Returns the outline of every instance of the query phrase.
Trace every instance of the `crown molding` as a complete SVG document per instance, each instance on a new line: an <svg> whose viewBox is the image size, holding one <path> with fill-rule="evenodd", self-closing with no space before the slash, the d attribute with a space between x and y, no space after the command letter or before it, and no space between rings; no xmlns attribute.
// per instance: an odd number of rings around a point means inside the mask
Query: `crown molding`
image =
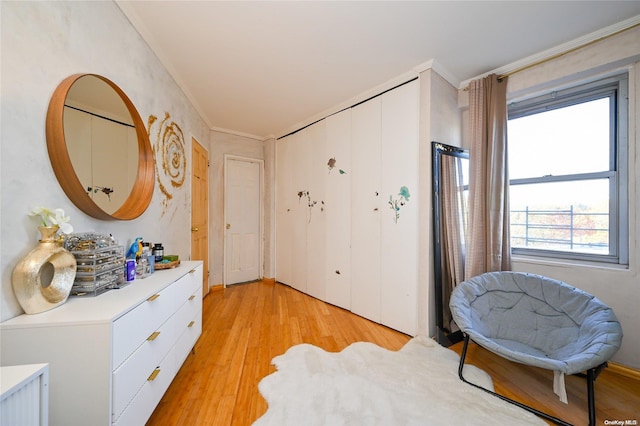
<svg viewBox="0 0 640 426"><path fill-rule="evenodd" d="M210 130L213 131L226 134L242 137L256 140L260 141L264 141L270 139L270 137L268 136L260 136L241 132L223 128L212 126L214 127L210 127Z"/></svg>
<svg viewBox="0 0 640 426"><path fill-rule="evenodd" d="M460 84L460 80L452 73L439 62L434 59L432 59L419 65L412 70L419 74L428 70L432 70L442 77L454 87L458 87Z"/></svg>
<svg viewBox="0 0 640 426"><path fill-rule="evenodd" d="M580 48L640 25L640 15L638 15L567 42L495 69L461 82L457 87L460 91L466 89L471 81L493 74L502 75L514 73L520 70L545 61L567 54Z"/></svg>

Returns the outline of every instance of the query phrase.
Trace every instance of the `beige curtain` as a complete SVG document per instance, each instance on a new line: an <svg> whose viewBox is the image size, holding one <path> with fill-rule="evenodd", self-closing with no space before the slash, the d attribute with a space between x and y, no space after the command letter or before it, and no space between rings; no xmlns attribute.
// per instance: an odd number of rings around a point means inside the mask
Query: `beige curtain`
<svg viewBox="0 0 640 426"><path fill-rule="evenodd" d="M458 157L443 155L441 162L441 177L440 181L442 210L442 254L443 258L442 273L442 288L444 312L443 325L448 327L452 319L451 313L448 308L450 296L455 286L464 280L464 251L466 223L467 218L465 213L467 209L465 202L462 159Z"/></svg>
<svg viewBox="0 0 640 426"><path fill-rule="evenodd" d="M465 269L465 279L490 271L511 270L509 223L509 213L507 149L507 114L506 93L507 79L498 80L497 75L493 74L485 78L472 81L469 87L470 109L470 182L469 205L469 238L466 246Z"/></svg>

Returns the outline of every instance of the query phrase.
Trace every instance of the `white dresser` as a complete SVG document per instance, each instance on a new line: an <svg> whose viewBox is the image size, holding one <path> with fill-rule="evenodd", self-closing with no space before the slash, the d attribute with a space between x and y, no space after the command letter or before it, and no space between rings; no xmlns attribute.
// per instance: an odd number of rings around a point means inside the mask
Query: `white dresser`
<svg viewBox="0 0 640 426"><path fill-rule="evenodd" d="M49 379L50 423L54 425L144 425L202 332L202 261L188 261L173 269L157 271L148 278L137 280L124 288L88 298L71 298L63 305L50 311L35 315L22 315L0 324L0 359L3 365L34 363L49 363Z"/></svg>
<svg viewBox="0 0 640 426"><path fill-rule="evenodd" d="M29 364L27 365L20 365L0 367L0 425L31 425L48 426L48 387L48 364Z"/></svg>

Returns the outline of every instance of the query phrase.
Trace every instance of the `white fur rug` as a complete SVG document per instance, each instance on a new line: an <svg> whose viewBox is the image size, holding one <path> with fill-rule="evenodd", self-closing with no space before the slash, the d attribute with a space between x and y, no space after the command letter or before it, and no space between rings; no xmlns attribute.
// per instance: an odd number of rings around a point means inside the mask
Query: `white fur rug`
<svg viewBox="0 0 640 426"><path fill-rule="evenodd" d="M268 411L255 422L254 426L371 425L389 426L408 425L547 425L536 416L460 381L457 374L459 358L456 353L439 345L431 339L416 336L397 352L389 351L371 343L360 342L351 345L338 353L331 353L309 344L302 344L291 347L285 354L275 357L272 361L278 371L260 380L259 389L268 404ZM473 366L465 366L465 379L493 390L491 378L483 371Z"/></svg>

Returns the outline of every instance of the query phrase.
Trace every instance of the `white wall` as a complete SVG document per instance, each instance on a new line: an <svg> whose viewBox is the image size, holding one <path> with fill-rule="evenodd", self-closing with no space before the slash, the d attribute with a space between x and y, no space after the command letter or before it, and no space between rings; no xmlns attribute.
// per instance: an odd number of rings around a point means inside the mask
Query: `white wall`
<svg viewBox="0 0 640 426"><path fill-rule="evenodd" d="M621 349L614 357L613 361L635 368L640 368L640 282L639 276L640 252L637 245L640 240L640 228L639 224L640 202L637 192L639 185L640 152L637 148L640 135L638 129L639 120L640 76L640 28L635 28L564 56L510 76L508 82L508 95L509 100L537 93L544 89L557 88L577 83L585 79L595 79L617 70L629 70L629 163L630 173L629 177L630 263L629 268L598 266L591 266L549 261L545 262L521 258L513 258L513 270L536 273L562 280L594 295L613 308L622 325L624 336ZM460 92L460 98L463 105L467 102L467 92ZM463 114L464 121L467 122L467 114Z"/></svg>
<svg viewBox="0 0 640 426"><path fill-rule="evenodd" d="M165 200L157 184L150 207L140 218L132 221L99 221L85 215L70 202L59 185L51 167L46 149L45 120L49 100L57 85L66 77L75 73L94 73L103 75L118 84L130 98L145 122L151 114L162 119L167 111L184 132L185 152L190 157L192 136L208 148L210 139L210 131L166 70L113 2L18 2L1 1L0 5L2 66L1 93L0 170L1 182L0 237L1 303L0 320L8 319L22 312L14 296L11 284L12 270L19 260L34 247L39 237L35 221L27 216L28 209L37 205L64 209L76 231L93 231L111 233L125 246L139 235L150 241L162 241L166 253L178 254L182 259L188 259L190 254L190 158L188 163L185 184L175 191L171 200Z"/></svg>
<svg viewBox="0 0 640 426"><path fill-rule="evenodd" d="M435 309L433 249L432 185L432 140L454 146L461 146L461 120L458 105L456 88L434 70L429 68L420 74L420 118L419 175L420 207L419 252L418 273L419 277L418 298L418 334L422 335L435 336L436 328Z"/></svg>
<svg viewBox="0 0 640 426"><path fill-rule="evenodd" d="M276 156L275 152L276 142L274 138L264 141L265 188L264 195L264 256L264 277L269 278L275 278L275 210L275 172Z"/></svg>

